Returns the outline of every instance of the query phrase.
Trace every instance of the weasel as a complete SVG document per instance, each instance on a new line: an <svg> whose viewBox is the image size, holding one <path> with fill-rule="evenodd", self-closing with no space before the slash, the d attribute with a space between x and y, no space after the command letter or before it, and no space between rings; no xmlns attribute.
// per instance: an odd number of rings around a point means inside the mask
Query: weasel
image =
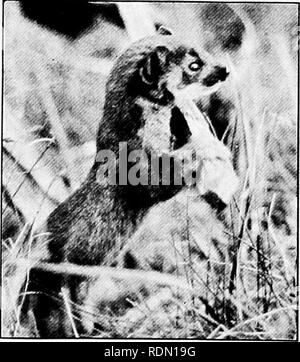
<svg viewBox="0 0 300 362"><path fill-rule="evenodd" d="M117 156L120 142L126 142L129 153L134 150L142 149L147 154L159 158L165 156L179 158L186 145L196 148L190 141L190 131L184 118L174 102L177 93L186 92L192 99L215 92L228 75L226 68L216 63L208 54L201 52L170 35L157 35L138 41L130 46L117 60L107 81L103 119L100 123L97 138L97 154L103 150L111 150ZM98 182L98 174L101 164L97 158L84 184L49 216L47 223L49 261L53 263L68 262L86 265L112 264L123 243L132 235L149 209L157 203L169 199L182 189L183 185L164 185L160 177L158 185L104 185ZM30 277L29 290L40 292L31 299L39 333L43 337L60 337L66 334L59 310L62 302L58 296L67 279L64 277L33 270ZM117 164L122 161L117 157Z"/></svg>

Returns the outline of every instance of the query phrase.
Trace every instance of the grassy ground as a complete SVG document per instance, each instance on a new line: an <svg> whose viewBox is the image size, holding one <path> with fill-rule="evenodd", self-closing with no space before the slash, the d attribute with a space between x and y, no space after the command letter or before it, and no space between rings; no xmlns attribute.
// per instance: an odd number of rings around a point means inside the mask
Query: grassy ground
<svg viewBox="0 0 300 362"><path fill-rule="evenodd" d="M85 267L75 271L62 264L67 272L93 278L85 287L83 305L71 302L66 291L61 293L72 334L79 337L74 321L79 317L87 330L79 336L144 338L295 339L297 330L297 160L296 140L297 72L296 5L235 6L234 10L240 15L247 34L241 47L224 50L224 45L236 27L231 26L237 19L221 5L217 10L225 21L212 18L206 23L205 18L216 10L197 5L154 5L151 11L136 12L120 9L131 39L137 35L136 15L146 28L152 15L183 36L192 37L203 44L230 67L232 78L219 97L232 105L228 114L230 126L225 139L232 152L242 186L223 215L217 215L192 191L183 192L175 198L155 207L144 221L139 233L126 245L143 266L144 271L121 272L117 269L100 267L96 270ZM3 334L9 336L37 336L34 318L30 315L25 324L20 325L20 307L15 303L27 274L26 257L34 258L29 245L34 244L34 230L41 226L49 213L83 181L93 161L97 128L101 118L106 78L112 63L124 45L130 41L126 31L100 20L91 32L72 42L22 18L15 3L6 3L5 18L3 181L3 228L2 232L3 290ZM164 274L151 271L158 262ZM125 299L123 306L117 301Z"/></svg>

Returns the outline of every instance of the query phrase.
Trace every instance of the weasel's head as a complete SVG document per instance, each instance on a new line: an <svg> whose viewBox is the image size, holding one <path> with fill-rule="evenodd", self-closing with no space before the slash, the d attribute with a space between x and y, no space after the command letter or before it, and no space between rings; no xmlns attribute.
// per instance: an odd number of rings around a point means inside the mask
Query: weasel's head
<svg viewBox="0 0 300 362"><path fill-rule="evenodd" d="M185 95L190 99L199 100L204 96L208 95L218 90L221 85L229 75L226 68L218 63L214 58L204 51L188 45L186 41L182 41L171 35L157 35L142 39L132 44L118 59L111 73L107 88L107 93L122 90L129 96L141 96L154 102L164 104L174 99L178 95Z"/></svg>
<svg viewBox="0 0 300 362"><path fill-rule="evenodd" d="M204 51L195 48L176 38L172 35L162 35L144 39L135 44L131 50L131 54L138 53L136 49L140 49L141 58L137 62L137 68L130 84L130 91L152 102L160 104L172 104L172 111L169 131L171 132L170 139L172 139L172 147L179 148L185 144L191 134L187 124L176 103L176 99L180 98L185 98L197 101L210 94L216 92L229 75L226 68L218 63L214 58ZM161 135L151 138L160 139L162 136L162 128L157 121L153 122L161 129L156 133ZM154 125L149 128L155 129Z"/></svg>
<svg viewBox="0 0 300 362"><path fill-rule="evenodd" d="M190 99L198 100L218 90L221 85L227 78L229 74L226 68L220 64L204 51L196 49L181 42L171 35L165 36L158 36L148 39L148 45L145 39L145 49L143 57L138 63L137 72L132 83L135 90L139 91L141 95L157 101L167 101L178 96L184 96ZM136 43L138 49L140 43Z"/></svg>
<svg viewBox="0 0 300 362"><path fill-rule="evenodd" d="M183 96L189 99L198 100L217 91L222 84L227 78L229 74L226 68L215 61L208 55L205 53L199 53L193 48L180 49L179 47L177 55L175 52L174 63L170 68L170 72L166 75L166 88L175 96Z"/></svg>
<svg viewBox="0 0 300 362"><path fill-rule="evenodd" d="M117 60L111 72L107 85L106 95L105 116L108 120L107 127L115 132L106 132L107 136L103 138L103 128L99 134L98 148L107 143L112 142L112 134L117 134L114 138L119 142L136 140L133 147L138 148L140 144L150 143L148 148L161 150L179 148L185 144L191 134L184 117L176 106L176 98L181 97L196 100L216 91L226 79L228 75L226 68L217 63L210 55L189 45L172 35L157 35L142 39L132 44ZM154 106L168 106L172 116L166 120L159 116ZM109 138L109 142L101 141ZM145 136L148 131L149 136Z"/></svg>

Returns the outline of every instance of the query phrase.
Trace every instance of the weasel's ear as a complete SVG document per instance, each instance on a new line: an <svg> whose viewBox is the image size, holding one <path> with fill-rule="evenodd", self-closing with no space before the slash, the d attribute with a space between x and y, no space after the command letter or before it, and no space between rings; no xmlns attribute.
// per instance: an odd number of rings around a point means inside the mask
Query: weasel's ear
<svg viewBox="0 0 300 362"><path fill-rule="evenodd" d="M160 35L173 35L172 31L164 26L162 25L158 25L157 28L157 33Z"/></svg>
<svg viewBox="0 0 300 362"><path fill-rule="evenodd" d="M168 65L168 54L169 52L167 48L163 46L158 46L146 59L144 65L140 69L140 74L142 79L144 83L149 84L154 84L158 82L160 76L166 69Z"/></svg>

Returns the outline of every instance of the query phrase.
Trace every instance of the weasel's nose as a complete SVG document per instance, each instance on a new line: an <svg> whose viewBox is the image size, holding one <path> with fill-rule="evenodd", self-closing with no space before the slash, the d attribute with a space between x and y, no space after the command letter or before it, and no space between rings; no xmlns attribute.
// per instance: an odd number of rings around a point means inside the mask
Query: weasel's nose
<svg viewBox="0 0 300 362"><path fill-rule="evenodd" d="M214 85L215 84L220 81L225 81L229 74L229 72L227 72L227 67L215 66L213 70L203 81L204 85L209 87Z"/></svg>
<svg viewBox="0 0 300 362"><path fill-rule="evenodd" d="M224 80L228 77L229 73L228 71L227 73L227 69L228 68L224 67L217 66L215 71L216 75L217 78L221 81L226 81Z"/></svg>

